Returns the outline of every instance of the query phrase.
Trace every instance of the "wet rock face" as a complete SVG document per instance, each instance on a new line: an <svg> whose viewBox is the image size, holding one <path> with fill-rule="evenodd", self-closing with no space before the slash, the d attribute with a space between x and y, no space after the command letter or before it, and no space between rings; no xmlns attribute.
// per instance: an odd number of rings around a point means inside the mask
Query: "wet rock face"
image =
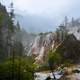
<svg viewBox="0 0 80 80"><path fill-rule="evenodd" d="M54 34L52 33L49 33L45 34L41 34L37 35L34 41L33 42L30 50L29 53L30 54L34 55L35 57L36 62L42 62L44 57L45 57L50 49L54 47Z"/></svg>
<svg viewBox="0 0 80 80"><path fill-rule="evenodd" d="M80 40L80 18L76 19L72 18L72 20L64 23L67 23L63 25L65 26L67 27L65 27L68 32L68 34L74 34L74 36L78 39L76 40Z"/></svg>

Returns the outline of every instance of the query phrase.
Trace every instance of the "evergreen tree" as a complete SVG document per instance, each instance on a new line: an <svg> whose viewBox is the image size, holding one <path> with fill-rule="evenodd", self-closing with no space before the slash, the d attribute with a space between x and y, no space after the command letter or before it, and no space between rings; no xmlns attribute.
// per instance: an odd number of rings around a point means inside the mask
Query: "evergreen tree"
<svg viewBox="0 0 80 80"><path fill-rule="evenodd" d="M16 26L18 33L21 29L20 28L20 25L18 21L17 20L17 24Z"/></svg>

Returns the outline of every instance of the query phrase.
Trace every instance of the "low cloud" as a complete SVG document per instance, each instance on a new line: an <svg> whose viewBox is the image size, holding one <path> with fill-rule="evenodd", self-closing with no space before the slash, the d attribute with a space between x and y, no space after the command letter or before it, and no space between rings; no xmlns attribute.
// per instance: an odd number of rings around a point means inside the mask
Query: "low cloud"
<svg viewBox="0 0 80 80"><path fill-rule="evenodd" d="M21 24L22 22L23 27L29 30L30 30L30 29L38 32L39 31L45 31L52 30L56 28L56 25L58 25L63 21L65 16L73 17L77 18L75 17L80 17L80 10L79 12L80 4L80 0L12 0L13 1L14 5L15 13L18 14L22 15L23 17L22 21L20 18ZM2 0L2 3L6 5L7 7L8 8L10 4L9 2L12 1L10 0ZM25 25L27 26L24 26Z"/></svg>

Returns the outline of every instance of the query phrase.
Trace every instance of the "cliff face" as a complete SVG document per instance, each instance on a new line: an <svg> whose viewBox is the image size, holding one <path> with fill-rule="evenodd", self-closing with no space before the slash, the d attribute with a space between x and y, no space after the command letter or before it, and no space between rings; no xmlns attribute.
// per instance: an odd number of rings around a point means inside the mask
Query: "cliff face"
<svg viewBox="0 0 80 80"><path fill-rule="evenodd" d="M22 43L24 47L24 55L30 55L28 53L34 40L36 36L36 34L27 33L23 28L21 31L17 32L16 33L14 36L15 40L16 40Z"/></svg>
<svg viewBox="0 0 80 80"><path fill-rule="evenodd" d="M52 33L46 33L44 34L45 33L37 35L34 41L33 42L28 54L31 55L35 56L36 63L37 62L38 62L42 63L43 61L44 59L45 61L45 58L49 50L54 47L54 34Z"/></svg>
<svg viewBox="0 0 80 80"><path fill-rule="evenodd" d="M30 51L29 49L28 55L34 55L35 57L36 63L42 63L45 59L48 53L49 50L50 52L50 49L54 49L55 39L55 34L51 33L45 33L47 34L42 33L42 34L37 35L35 39L31 44ZM79 23L80 20L78 20L80 19L74 20L70 22L69 21L66 25L62 25L66 27L65 28L68 32L68 34L73 34L77 40L80 40L80 21ZM64 34L63 33L63 35L64 35ZM62 36L61 35L61 37L62 37Z"/></svg>
<svg viewBox="0 0 80 80"><path fill-rule="evenodd" d="M5 7L3 5L2 6L0 2L0 54L1 52L0 57L2 58L8 55L8 50L7 52L8 47L6 47L7 45L8 32L8 28L9 26L8 21L9 17ZM5 55L5 53L6 53L6 54Z"/></svg>
<svg viewBox="0 0 80 80"><path fill-rule="evenodd" d="M74 34L75 37L79 40L80 40L80 19L79 18L77 19L71 18L73 19L69 22L70 21L64 22L67 24L63 24L67 30L68 32L68 34Z"/></svg>
<svg viewBox="0 0 80 80"><path fill-rule="evenodd" d="M14 26L14 21L13 21L11 16L7 11L5 6L3 6L0 2L0 56L2 59L6 57L10 57L12 54L12 50L14 42L14 40L15 40L13 36L15 32L16 26Z"/></svg>
<svg viewBox="0 0 80 80"><path fill-rule="evenodd" d="M63 62L62 60L63 63L65 60L70 60L74 63L79 63L80 61L80 41L76 39L76 37L72 34L70 35L68 35L64 41L60 44L56 50L56 53L60 54L62 57Z"/></svg>

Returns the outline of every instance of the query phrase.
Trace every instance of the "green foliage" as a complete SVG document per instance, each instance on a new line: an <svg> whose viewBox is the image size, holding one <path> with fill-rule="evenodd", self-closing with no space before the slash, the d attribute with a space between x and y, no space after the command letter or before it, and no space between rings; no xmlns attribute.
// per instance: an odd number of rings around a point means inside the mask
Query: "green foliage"
<svg viewBox="0 0 80 80"><path fill-rule="evenodd" d="M67 59L63 61L65 62L64 63L62 67L68 67L72 66L73 62L72 60Z"/></svg>
<svg viewBox="0 0 80 80"><path fill-rule="evenodd" d="M48 58L49 65L55 67L55 66L60 64L62 59L61 55L59 53L53 52L51 51L49 54L49 60Z"/></svg>
<svg viewBox="0 0 80 80"><path fill-rule="evenodd" d="M17 31L17 26L14 25L14 15L13 17L14 13L13 9L11 6L11 12L10 10L11 14L7 12L6 7L2 5L1 4L0 2L0 60L4 58L12 56L14 54L20 56L23 54L23 47L22 43L15 40L13 39L15 39L15 35L16 35L15 31ZM18 30L20 26L19 25L18 23ZM12 7L13 6L12 2L11 5Z"/></svg>
<svg viewBox="0 0 80 80"><path fill-rule="evenodd" d="M3 18L4 16L2 12L0 12L0 24L2 24Z"/></svg>
<svg viewBox="0 0 80 80"><path fill-rule="evenodd" d="M17 22L16 27L16 31L19 32L21 31L19 22Z"/></svg>
<svg viewBox="0 0 80 80"><path fill-rule="evenodd" d="M10 33L13 33L15 29L15 25L14 27L13 21L9 16L8 18L8 23L7 21L8 26L8 29Z"/></svg>
<svg viewBox="0 0 80 80"><path fill-rule="evenodd" d="M77 40L74 35L68 35L64 41L56 48L55 52L50 51L49 53L49 57L48 62L50 66L54 66L57 65L62 64L67 67L74 63L78 63L80 59L80 41Z"/></svg>
<svg viewBox="0 0 80 80"><path fill-rule="evenodd" d="M57 28L56 33L55 39L56 37L55 41L59 43L65 40L68 34L68 32L65 27L66 26L59 26L59 28Z"/></svg>
<svg viewBox="0 0 80 80"><path fill-rule="evenodd" d="M9 59L4 62L0 64L0 80L33 80L33 75L34 67L32 58L23 58L25 59L19 58L15 58L13 61L13 58L11 58Z"/></svg>
<svg viewBox="0 0 80 80"><path fill-rule="evenodd" d="M63 42L57 49L56 52L59 53L61 53L59 54L63 57L63 61L62 59L63 63L65 60L71 60L73 62L77 62L79 60L80 56L80 41L77 40L74 35L68 35L67 37Z"/></svg>
<svg viewBox="0 0 80 80"><path fill-rule="evenodd" d="M14 54L14 56L21 56L19 57L23 56L24 52L23 54L24 50L24 48L21 42L17 41L15 41L11 55L13 52Z"/></svg>

